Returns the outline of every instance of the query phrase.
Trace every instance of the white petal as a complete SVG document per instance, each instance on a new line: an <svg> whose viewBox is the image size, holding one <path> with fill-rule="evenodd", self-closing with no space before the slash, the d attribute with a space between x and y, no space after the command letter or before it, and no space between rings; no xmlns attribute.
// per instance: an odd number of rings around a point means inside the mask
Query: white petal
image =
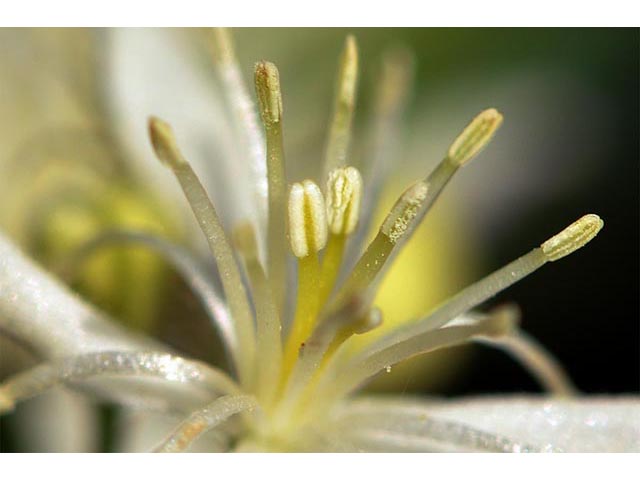
<svg viewBox="0 0 640 480"><path fill-rule="evenodd" d="M84 302L75 294L37 266L16 248L4 235L0 232L0 332L8 335L43 358L56 358L84 353L111 350L142 350L161 349L153 341L128 334L125 329L112 323L103 315Z"/></svg>
<svg viewBox="0 0 640 480"><path fill-rule="evenodd" d="M494 397L472 398L453 401L424 401L401 399L366 399L353 402L350 408L373 415L383 415L387 412L404 413L408 415L420 414L465 425L489 433L543 449L553 448L568 452L640 452L640 398L633 396L609 396L587 397L570 399L519 396L515 397Z"/></svg>
<svg viewBox="0 0 640 480"><path fill-rule="evenodd" d="M139 244L155 251L181 275L183 279L199 299L222 340L228 356L231 362L237 359L239 354L236 335L231 317L227 307L222 298L221 288L210 273L206 269L207 265L203 265L201 260L189 251L160 237L142 232L130 230L111 230L95 237L80 248L73 263L79 263L86 257L91 255L95 250L110 244L124 243Z"/></svg>
<svg viewBox="0 0 640 480"><path fill-rule="evenodd" d="M126 351L168 351L168 348L148 338L131 334L88 305L59 282L44 272L28 259L0 233L0 335L6 335L24 346L39 358L47 360L82 354L117 350ZM151 399L158 408L170 407L177 411L190 410L203 404L208 398L203 396L203 392L183 384L174 385L137 377L132 379L121 379L110 381L107 387L103 381L100 385L88 382L86 388L104 398L116 398L123 403L148 406Z"/></svg>
<svg viewBox="0 0 640 480"><path fill-rule="evenodd" d="M433 414L441 418L449 418L478 428L508 436L537 445L549 444L568 452L640 452L640 397L625 397L604 396L571 399L519 398L502 398L465 400L433 408Z"/></svg>
<svg viewBox="0 0 640 480"><path fill-rule="evenodd" d="M253 170L244 145L238 145L225 104L225 100L214 80L213 64L207 64L207 56L197 57L197 38L175 29L113 29L108 31L109 36L107 93L112 108L114 126L119 137L131 154L132 167L140 179L166 197L181 198L182 194L170 172L160 166L151 149L147 129L147 120L150 115L157 115L170 123L175 130L178 144L210 195L226 228L241 220L252 220L260 232L263 226L258 219L259 212L264 212L264 205L258 206L251 186L255 183ZM180 202L186 219L192 218L184 202Z"/></svg>

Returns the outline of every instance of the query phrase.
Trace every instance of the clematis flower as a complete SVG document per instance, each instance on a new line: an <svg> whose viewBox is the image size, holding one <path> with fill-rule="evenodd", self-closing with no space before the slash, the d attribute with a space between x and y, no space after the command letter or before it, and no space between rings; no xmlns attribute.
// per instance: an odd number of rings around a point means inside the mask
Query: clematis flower
<svg viewBox="0 0 640 480"><path fill-rule="evenodd" d="M235 119L251 145L266 145L264 156L256 146L244 167L256 181L233 193L238 212L223 221L167 123L153 116L149 121L150 140L158 159L174 173L218 267L221 289L191 253L160 237L121 230L100 236L79 250L76 262L103 245L118 242L141 244L159 253L178 270L202 302L226 347L230 372L176 355L167 347L116 325L37 268L3 237L0 241L0 330L47 361L4 382L0 387L0 411L10 411L17 403L63 383L120 404L158 411L177 419L173 430L154 447L157 452L187 451L202 436L208 449L243 451L536 451L639 450L640 410L637 399L581 399L560 367L546 350L519 328L517 308L506 306L485 313L474 310L486 300L546 264L569 255L593 239L604 225L596 214L585 215L526 254L466 288L423 317L408 322L362 346L356 339L377 329L384 320L374 298L384 274L451 179L487 145L503 120L495 108L482 111L455 139L434 171L405 188L368 245L358 231L367 231L384 176L384 163L371 166L373 174L365 175L347 162L357 83L357 49L354 38L348 37L342 59L322 178L288 184L283 153L283 105L277 68L267 61L255 65L256 89L264 133L257 129L255 114L248 107L246 89L240 82L229 38L219 31L216 44L230 94L238 107ZM553 395L545 398L485 398L451 402L385 397L363 398L356 393L367 381L414 356L471 341L503 349L524 364ZM246 213L246 221L228 225L239 214ZM287 266L293 257L295 273Z"/></svg>

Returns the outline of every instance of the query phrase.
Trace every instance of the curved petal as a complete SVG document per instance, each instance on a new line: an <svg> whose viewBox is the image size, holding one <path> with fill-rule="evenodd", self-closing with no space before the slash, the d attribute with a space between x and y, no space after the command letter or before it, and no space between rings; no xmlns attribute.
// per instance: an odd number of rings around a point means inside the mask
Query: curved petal
<svg viewBox="0 0 640 480"><path fill-rule="evenodd" d="M154 250L178 272L189 286L195 295L199 298L211 321L223 341L224 346L230 359L237 365L239 354L236 335L230 314L214 279L197 258L192 253L180 246L155 235L138 231L128 230L109 230L95 237L79 248L75 253L68 266L71 270L75 269L82 260L99 248L119 243L128 244L140 244Z"/></svg>
<svg viewBox="0 0 640 480"><path fill-rule="evenodd" d="M205 364L164 353L148 352L101 352L93 354L86 354L48 363L41 364L33 368L15 375L0 385L0 413L13 408L15 403L40 394L53 387L66 383L104 377L155 378L161 381L202 387L212 396L224 393L236 393L239 387L224 373Z"/></svg>
<svg viewBox="0 0 640 480"><path fill-rule="evenodd" d="M264 223L257 219L265 206L259 205L252 189L255 182L252 163L246 156L247 146L239 142L225 104L226 100L214 80L214 66L210 66L210 76L206 70L206 59L197 57L197 38L176 29L112 29L107 32L109 43L107 54L108 82L106 88L113 116L112 120L118 136L130 153L134 172L145 184L150 185L163 195L175 199L183 197L171 174L158 166L158 162L152 153L147 131L147 120L150 115L161 116L174 126L182 150L201 180L219 212L224 225L228 229L240 220L250 219L260 233ZM191 218L185 202L181 202L184 212L183 218Z"/></svg>
<svg viewBox="0 0 640 480"><path fill-rule="evenodd" d="M0 232L0 333L7 335L25 346L42 358L47 359L108 350L164 350L150 339L130 334L123 328L109 321L105 315L92 308L66 287L43 271L14 246L4 235Z"/></svg>
<svg viewBox="0 0 640 480"><path fill-rule="evenodd" d="M0 334L9 336L44 360L50 360L82 354L110 351L149 351L168 352L168 348L148 338L130 333L87 304L61 284L43 271L28 259L0 233ZM185 384L171 385L153 383L144 378L130 378L109 381L109 385L89 383L86 388L104 398L117 399L120 403L148 406L150 395L157 399L157 408L170 408L180 412L199 407L210 398L203 396L201 391Z"/></svg>
<svg viewBox="0 0 640 480"><path fill-rule="evenodd" d="M397 416L398 420L395 426L395 434L410 440L414 437L418 428L416 423L421 419L436 419L444 424L453 424L490 434L496 438L512 438L519 445L530 445L542 450L559 450L567 452L640 452L640 398L632 396L608 396L567 399L523 396L519 397L493 397L471 398L454 401L425 401L402 399L376 399L372 398L353 401L344 410L345 419L352 415L367 419L374 425L386 417ZM463 450L469 449L462 445Z"/></svg>

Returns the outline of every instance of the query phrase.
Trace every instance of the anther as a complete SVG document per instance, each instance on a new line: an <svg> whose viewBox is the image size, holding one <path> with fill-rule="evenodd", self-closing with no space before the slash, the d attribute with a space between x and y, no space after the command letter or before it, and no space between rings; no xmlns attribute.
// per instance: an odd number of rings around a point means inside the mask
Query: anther
<svg viewBox="0 0 640 480"><path fill-rule="evenodd" d="M170 125L164 121L156 117L150 117L148 121L149 132L153 148L158 158L166 165L173 169L186 164L187 163L178 149L172 129Z"/></svg>
<svg viewBox="0 0 640 480"><path fill-rule="evenodd" d="M281 121L283 108L278 69L273 63L262 61L255 64L255 84L262 118L264 123L267 127Z"/></svg>
<svg viewBox="0 0 640 480"><path fill-rule="evenodd" d="M285 208L287 184L284 163L284 157L282 123L283 108L278 69L275 65L269 62L262 61L255 65L255 86L258 99L260 112L265 129L266 137L266 155L268 198L268 220L267 243L268 252L267 269L269 280L272 286L275 300L279 310L283 308L285 295L287 251L285 233Z"/></svg>
<svg viewBox="0 0 640 480"><path fill-rule="evenodd" d="M161 161L169 166L176 177L205 237L220 271L226 272L220 276L238 338L239 351L243 354L237 358L239 372L242 382L252 384L254 371L253 358L255 351L255 333L253 327L253 317L244 284L229 241L214 207L200 180L178 148L171 127L165 122L152 116L149 120L149 133L155 153Z"/></svg>
<svg viewBox="0 0 640 480"><path fill-rule="evenodd" d="M338 76L339 86L338 94L336 99L338 103L345 105L352 109L355 103L358 69L358 53L355 38L350 34L346 40L344 49L341 60L340 71Z"/></svg>
<svg viewBox="0 0 640 480"><path fill-rule="evenodd" d="M404 193L398 200L386 218L380 229L381 232L388 237L389 240L393 245L409 231L414 219L418 214L427 196L428 186L424 181L419 181L407 189Z"/></svg>
<svg viewBox="0 0 640 480"><path fill-rule="evenodd" d="M348 235L353 232L358 222L360 205L362 193L362 178L358 170L353 167L346 167L342 168L337 168L330 172L327 184L327 192L326 205L329 230L336 235Z"/></svg>
<svg viewBox="0 0 640 480"><path fill-rule="evenodd" d="M495 109L491 108L483 111L473 119L470 123L457 138L451 146L448 152L448 159L457 166L462 166L474 157L487 145L502 122L503 118L501 114Z"/></svg>
<svg viewBox="0 0 640 480"><path fill-rule="evenodd" d="M310 254L322 250L326 244L328 233L325 204L321 189L312 181L306 180L301 183L296 183L292 185L289 196L288 210L289 220L289 234L291 249L296 257L303 258Z"/></svg>
<svg viewBox="0 0 640 480"><path fill-rule="evenodd" d="M542 244L541 248L548 261L555 261L568 255L580 248L584 246L594 238L605 224L600 217L594 214L587 214Z"/></svg>
<svg viewBox="0 0 640 480"><path fill-rule="evenodd" d="M333 169L345 164L348 152L351 135L351 129L355 105L358 79L358 50L354 36L347 36L339 67L334 104L334 109L325 152L324 171L325 179L328 175Z"/></svg>
<svg viewBox="0 0 640 480"><path fill-rule="evenodd" d="M521 316L521 312L518 306L514 304L507 304L496 307L496 308L489 312L489 317L484 323L486 329L482 335L491 338L500 338L512 334L517 328L519 324Z"/></svg>

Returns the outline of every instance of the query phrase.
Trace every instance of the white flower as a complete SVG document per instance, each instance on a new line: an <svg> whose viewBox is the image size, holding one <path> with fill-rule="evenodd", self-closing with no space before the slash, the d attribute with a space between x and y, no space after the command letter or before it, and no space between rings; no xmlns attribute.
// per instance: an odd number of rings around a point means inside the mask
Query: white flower
<svg viewBox="0 0 640 480"><path fill-rule="evenodd" d="M209 430L207 447L221 450L392 451L470 450L474 451L639 450L640 408L636 399L580 400L560 367L546 351L518 327L518 310L504 306L485 314L472 309L545 264L562 258L592 241L604 224L597 215L587 214L528 253L467 288L424 317L396 328L364 348L353 349L354 338L378 327L383 320L373 301L382 276L452 177L487 145L503 120L495 108L482 111L455 140L434 172L410 185L393 206L372 242L364 249L362 232L370 226L374 197L384 179L384 155L379 158L367 185L356 168L346 165L357 84L357 50L354 39L348 37L341 62L336 99L324 163L322 187L310 179L287 186L282 143L282 104L277 67L267 61L256 64L256 88L265 134L266 156L261 147L263 140L236 65L230 41L225 32L218 32L217 47L220 71L235 109L235 119L244 133L250 161L239 168L253 181L238 186L227 199L235 208L225 208L229 217L222 221L194 170L179 150L170 125L155 117L149 120L151 142L158 158L173 172L197 220L220 272L221 292L190 253L155 236L115 231L86 245L81 255L110 242L140 242L164 256L182 275L202 301L225 344L232 369L230 373L177 355L150 339L131 334L85 304L28 261L8 241L0 238L0 330L49 361L11 378L0 386L0 411L9 411L20 401L64 382L120 403L183 417L171 434L160 442L156 451L184 451ZM525 365L555 396L541 399L471 399L460 402L419 401L402 398L359 398L355 393L370 378L415 355L474 340L506 350ZM351 249L359 254L354 266L340 279ZM289 247L296 259L297 275L291 275ZM288 307L295 295L295 310Z"/></svg>

